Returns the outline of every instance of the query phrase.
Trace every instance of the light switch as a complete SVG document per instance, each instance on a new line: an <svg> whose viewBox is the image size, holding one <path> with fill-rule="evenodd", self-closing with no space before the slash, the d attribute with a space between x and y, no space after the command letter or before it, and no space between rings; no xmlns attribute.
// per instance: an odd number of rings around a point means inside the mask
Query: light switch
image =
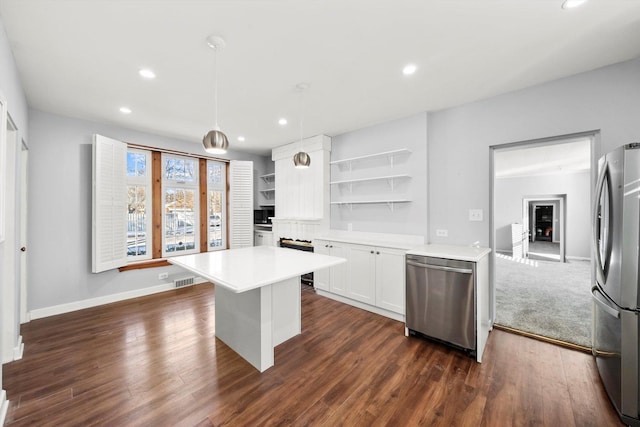
<svg viewBox="0 0 640 427"><path fill-rule="evenodd" d="M469 212L469 221L483 221L483 210L481 209L470 209Z"/></svg>

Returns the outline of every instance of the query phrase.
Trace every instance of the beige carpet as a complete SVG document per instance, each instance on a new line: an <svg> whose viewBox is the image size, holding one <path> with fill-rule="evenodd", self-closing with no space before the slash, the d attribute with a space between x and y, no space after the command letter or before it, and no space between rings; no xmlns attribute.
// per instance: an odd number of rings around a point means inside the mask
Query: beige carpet
<svg viewBox="0 0 640 427"><path fill-rule="evenodd" d="M584 346L591 347L591 326L592 306L590 290L590 261L569 261L565 263L536 260L515 260L506 255L496 253L496 269L495 273L496 293L496 323L528 332Z"/></svg>

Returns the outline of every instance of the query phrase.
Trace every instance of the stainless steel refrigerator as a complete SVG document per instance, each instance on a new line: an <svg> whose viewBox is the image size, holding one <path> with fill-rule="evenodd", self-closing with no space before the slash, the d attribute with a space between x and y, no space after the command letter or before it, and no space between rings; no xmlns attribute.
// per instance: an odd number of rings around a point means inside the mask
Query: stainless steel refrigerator
<svg viewBox="0 0 640 427"><path fill-rule="evenodd" d="M596 282L591 290L594 304L593 341L593 351L600 376L611 401L625 423L640 427L639 402L639 331L640 301L639 284L640 172L640 143L634 143L618 148L599 159L599 174L596 190L596 199L593 225L595 272Z"/></svg>

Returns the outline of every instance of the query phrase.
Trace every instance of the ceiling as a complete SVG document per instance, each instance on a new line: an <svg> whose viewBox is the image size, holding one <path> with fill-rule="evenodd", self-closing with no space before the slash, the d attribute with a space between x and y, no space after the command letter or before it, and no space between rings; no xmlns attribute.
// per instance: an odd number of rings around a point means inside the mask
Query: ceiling
<svg viewBox="0 0 640 427"><path fill-rule="evenodd" d="M135 0L0 0L0 11L30 107L62 115L103 122L200 144L204 134L213 127L214 53L205 43L209 34L224 37L227 47L218 53L218 123L230 139L231 149L267 155L271 148L300 139L300 112L304 110L303 137L324 133L330 136L416 113L444 109L640 56L640 0L591 0L578 9L563 10L560 0L180 0L171 1ZM148 66L158 76L152 80L142 79L137 72ZM408 78L400 72L407 62L417 65L417 72ZM294 89L301 81L310 85L301 97ZM290 121L285 127L276 122L283 116ZM122 105L133 111L126 115L119 112Z"/></svg>

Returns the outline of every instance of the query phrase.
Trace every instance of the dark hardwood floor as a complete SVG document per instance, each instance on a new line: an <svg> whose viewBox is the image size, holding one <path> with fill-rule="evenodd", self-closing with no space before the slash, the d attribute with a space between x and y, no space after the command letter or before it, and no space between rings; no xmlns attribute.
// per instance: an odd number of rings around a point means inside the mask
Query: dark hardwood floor
<svg viewBox="0 0 640 427"><path fill-rule="evenodd" d="M482 365L458 351L417 337L404 338L403 324L319 296L307 289L303 290L303 333L275 348L275 366L261 374L214 337L214 289L206 284L33 321L23 326L24 358L3 367L3 385L11 402L6 423L11 426L27 425L192 426L322 425L463 426L617 426L621 424L602 387L590 355L498 330L491 332Z"/></svg>

